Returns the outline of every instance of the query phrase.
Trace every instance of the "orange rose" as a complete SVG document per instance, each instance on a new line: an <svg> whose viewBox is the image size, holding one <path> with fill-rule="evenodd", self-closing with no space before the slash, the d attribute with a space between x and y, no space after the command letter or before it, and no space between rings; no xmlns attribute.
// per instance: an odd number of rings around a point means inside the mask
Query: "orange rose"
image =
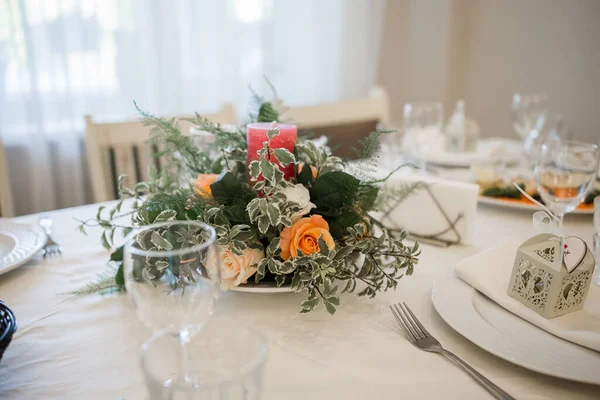
<svg viewBox="0 0 600 400"><path fill-rule="evenodd" d="M318 174L318 171L316 167L312 165L310 165L311 171L312 171L313 179L316 179ZM298 174L300 174L305 164L306 163L300 162L298 165Z"/></svg>
<svg viewBox="0 0 600 400"><path fill-rule="evenodd" d="M211 191L210 186L213 183L218 179L219 175L217 174L200 174L195 182L195 190L197 194L204 198L210 198L212 195Z"/></svg>
<svg viewBox="0 0 600 400"><path fill-rule="evenodd" d="M316 253L320 251L318 243L319 238L322 237L330 250L335 249L335 243L329 231L328 223L319 215L312 215L312 216L300 219L290 227L286 227L281 233L280 247L282 251L281 255L282 259L287 260L291 257L298 257L298 249L305 255Z"/></svg>

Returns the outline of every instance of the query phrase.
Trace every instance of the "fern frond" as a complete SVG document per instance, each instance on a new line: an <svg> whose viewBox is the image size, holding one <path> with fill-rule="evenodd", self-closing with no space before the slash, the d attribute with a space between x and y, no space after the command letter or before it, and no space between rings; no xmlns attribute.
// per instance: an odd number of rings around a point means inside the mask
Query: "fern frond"
<svg viewBox="0 0 600 400"><path fill-rule="evenodd" d="M164 145L164 150L155 155L163 158L168 169L174 167L178 172L182 170L190 170L196 173L206 173L210 172L212 162L208 158L206 154L201 152L194 144L193 140L190 136L182 134L175 119L167 120L153 115L141 109L134 100L134 105L142 117L141 121L146 126L151 126L149 143L160 144Z"/></svg>
<svg viewBox="0 0 600 400"><path fill-rule="evenodd" d="M124 290L123 286L117 285L115 278L117 270L111 266L107 270L99 274L95 280L87 284L80 289L73 292L66 293L75 297L79 297L92 294L96 294L105 295L120 292Z"/></svg>

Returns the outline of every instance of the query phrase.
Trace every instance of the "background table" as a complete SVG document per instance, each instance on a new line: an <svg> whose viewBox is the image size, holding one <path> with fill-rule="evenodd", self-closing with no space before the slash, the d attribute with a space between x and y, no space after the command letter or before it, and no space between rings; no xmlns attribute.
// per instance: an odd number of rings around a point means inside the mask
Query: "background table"
<svg viewBox="0 0 600 400"><path fill-rule="evenodd" d="M431 303L431 290L436 278L445 273L460 260L513 235L527 235L531 230L531 213L486 207L479 207L473 246L455 246L445 249L424 245L420 261L413 276L401 280L396 291L382 294L371 300L350 295L342 296L342 305L333 317L322 310L307 314L298 314L303 295L290 293L270 295L228 292L221 298L218 312L254 325L266 335L270 343L269 359L267 364L264 399L440 399L486 399L490 396L461 370L441 356L419 351L403 337L388 308L391 303L406 301L429 329L441 342L518 399L600 399L600 387L567 381L538 374L509 363L486 352L456 333L441 320ZM55 222L53 237L64 247L62 257L36 260L0 277L0 297L14 309L19 322L19 328L0 365L0 399L144 399L145 390L138 364L139 347L151 334L137 319L126 295L90 296L72 299L62 294L78 289L105 269L108 253L99 245L98 230L90 229L88 237L78 233L75 218L84 219L94 216L98 206L87 206L51 212ZM569 232L591 241L593 228L591 216L566 216L565 223ZM37 216L27 216L22 221L35 221Z"/></svg>

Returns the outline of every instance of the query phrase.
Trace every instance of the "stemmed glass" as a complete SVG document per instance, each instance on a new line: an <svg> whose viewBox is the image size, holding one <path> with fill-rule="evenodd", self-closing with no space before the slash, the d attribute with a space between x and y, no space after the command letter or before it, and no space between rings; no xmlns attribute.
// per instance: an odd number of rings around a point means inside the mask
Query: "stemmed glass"
<svg viewBox="0 0 600 400"><path fill-rule="evenodd" d="M559 228L562 232L564 214L573 211L583 200L595 183L599 159L598 145L571 141L552 141L543 145L535 172L538 190L543 201L557 218Z"/></svg>
<svg viewBox="0 0 600 400"><path fill-rule="evenodd" d="M525 155L530 169L533 169L537 163L541 150L542 145L549 142L558 142L561 140L566 140L568 137L568 128L561 114L551 115L545 117L543 125L535 128L531 132L525 139L524 144Z"/></svg>
<svg viewBox="0 0 600 400"><path fill-rule="evenodd" d="M139 319L155 332L166 332L178 338L180 345L180 378L185 380L185 365L186 359L185 346L192 336L199 331L212 314L220 286L220 260L215 231L211 226L193 221L173 221L158 223L146 226L132 232L126 237L124 249L124 275L127 292L136 309Z"/></svg>
<svg viewBox="0 0 600 400"><path fill-rule="evenodd" d="M523 147L526 158L535 150L535 145L539 140L543 126L546 122L548 116L548 112L546 106L546 94L526 95L522 95L517 93L513 95L513 100L511 106L511 111L513 123L513 128L523 141Z"/></svg>
<svg viewBox="0 0 600 400"><path fill-rule="evenodd" d="M596 262L593 281L595 284L600 286L600 196L597 196L594 200L594 223L595 231L593 241L593 246L594 252L593 252Z"/></svg>
<svg viewBox="0 0 600 400"><path fill-rule="evenodd" d="M428 155L432 145L437 140L441 138L442 129L444 121L444 115L443 104L440 102L424 102L420 103L409 103L404 105L403 126L404 136L403 145L403 149L419 160L419 165L422 170L426 172Z"/></svg>

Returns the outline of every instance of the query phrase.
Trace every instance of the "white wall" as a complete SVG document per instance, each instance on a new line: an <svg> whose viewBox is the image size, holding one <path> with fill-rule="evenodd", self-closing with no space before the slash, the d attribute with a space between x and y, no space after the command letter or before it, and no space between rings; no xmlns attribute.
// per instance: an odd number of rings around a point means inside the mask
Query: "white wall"
<svg viewBox="0 0 600 400"><path fill-rule="evenodd" d="M546 92L550 96L549 106L552 111L564 114L575 139L600 142L600 0L388 0L380 69L380 82L390 90L393 117L400 120L402 104L407 101L435 99L444 101L448 116L457 97L463 97L467 104L467 113L478 121L485 136L514 136L511 126L509 109L512 93Z"/></svg>

